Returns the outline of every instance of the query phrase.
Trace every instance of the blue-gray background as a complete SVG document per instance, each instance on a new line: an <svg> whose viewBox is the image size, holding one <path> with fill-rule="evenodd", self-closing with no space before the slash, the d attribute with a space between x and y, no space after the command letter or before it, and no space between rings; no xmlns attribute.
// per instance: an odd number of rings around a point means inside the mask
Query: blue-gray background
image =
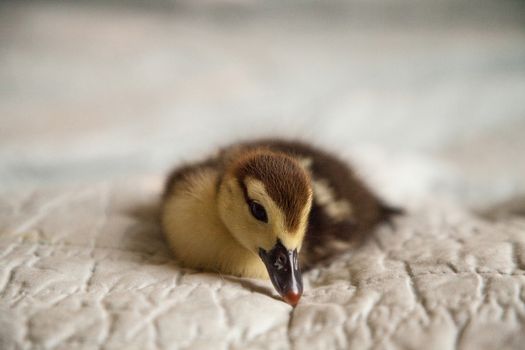
<svg viewBox="0 0 525 350"><path fill-rule="evenodd" d="M204 155L218 145L255 136L289 136L312 140L341 154L367 161L392 159L393 176L404 177L407 186L422 172L432 173L436 166L413 165L433 163L453 174L455 181L439 180L435 185L475 201L480 198L503 199L525 191L525 5L524 1L452 0L428 1L397 0L385 1L187 1L147 2L3 2L0 6L0 183L8 187L106 179L142 173L160 174L177 162ZM404 170L399 172L398 162L405 162Z"/></svg>

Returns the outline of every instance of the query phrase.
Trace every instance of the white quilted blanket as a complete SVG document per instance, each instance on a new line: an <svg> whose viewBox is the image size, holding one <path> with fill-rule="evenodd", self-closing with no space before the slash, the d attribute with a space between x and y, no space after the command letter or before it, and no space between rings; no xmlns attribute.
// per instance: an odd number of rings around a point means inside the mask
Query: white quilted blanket
<svg viewBox="0 0 525 350"><path fill-rule="evenodd" d="M525 190L525 103L525 39L522 4L485 1L471 9L468 1L438 2L429 8L402 0L389 2L393 12L377 21L371 11L380 7L355 0L356 8L333 0L319 18L316 6L300 9L291 2L281 8L276 2L223 2L217 6L180 1L173 11L120 10L96 5L3 4L0 13L0 294L0 349L409 349L525 349L525 225L523 197ZM258 135L281 134L311 138L353 161L372 187L391 202L407 207L408 215L378 229L367 245L305 275L305 294L295 309L279 300L269 282L236 278L180 268L167 249L156 220L156 205L167 169L181 160L197 157L218 144ZM412 21L405 22L396 3L409 4ZM505 197L515 200L507 205L490 206Z"/></svg>
<svg viewBox="0 0 525 350"><path fill-rule="evenodd" d="M241 279L182 269L171 259L159 230L152 206L159 192L160 177L138 177L115 183L102 183L79 187L2 193L2 234L0 238L0 344L2 349L21 348L121 348L153 349L176 348L387 348L470 349L523 348L525 341L525 220L491 222L477 218L452 203L432 200L395 222L395 228L382 227L365 247L339 259L329 267L317 269L305 275L305 293L295 310L277 298L269 282Z"/></svg>

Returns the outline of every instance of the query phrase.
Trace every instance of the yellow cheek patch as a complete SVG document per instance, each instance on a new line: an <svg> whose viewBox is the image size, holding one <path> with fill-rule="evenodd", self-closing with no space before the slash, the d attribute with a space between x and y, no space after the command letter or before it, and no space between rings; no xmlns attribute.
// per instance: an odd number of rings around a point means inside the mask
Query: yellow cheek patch
<svg viewBox="0 0 525 350"><path fill-rule="evenodd" d="M268 215L268 229L264 240L267 246L261 248L271 249L279 238L287 249L293 249L300 248L306 232L308 221L308 216L311 208L312 196L310 195L306 204L301 213L298 228L293 231L289 231L286 225L286 221L285 214L267 193L265 186L261 181L248 177L245 181L248 196L252 199L255 200L265 207Z"/></svg>

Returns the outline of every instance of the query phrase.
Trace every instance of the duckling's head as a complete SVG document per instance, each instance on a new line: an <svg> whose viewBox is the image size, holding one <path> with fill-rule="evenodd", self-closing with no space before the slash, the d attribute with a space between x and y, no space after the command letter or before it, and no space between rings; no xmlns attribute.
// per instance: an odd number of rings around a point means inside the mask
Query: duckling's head
<svg viewBox="0 0 525 350"><path fill-rule="evenodd" d="M300 250L306 231L312 200L312 189L309 175L297 160L287 155L269 150L261 149L239 155L229 163L219 184L218 195L218 209L220 217L232 235L242 246L260 256L266 267L272 283L281 296L290 304L296 305L302 293L302 279L298 263L297 254Z"/></svg>

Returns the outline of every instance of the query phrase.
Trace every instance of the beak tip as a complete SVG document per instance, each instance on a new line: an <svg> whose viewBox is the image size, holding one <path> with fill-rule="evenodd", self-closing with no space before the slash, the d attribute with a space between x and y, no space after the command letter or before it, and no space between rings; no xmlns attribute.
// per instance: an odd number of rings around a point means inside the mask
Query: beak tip
<svg viewBox="0 0 525 350"><path fill-rule="evenodd" d="M298 303L300 298L301 298L302 293L289 292L283 296L284 301L285 301L289 304L295 307Z"/></svg>

